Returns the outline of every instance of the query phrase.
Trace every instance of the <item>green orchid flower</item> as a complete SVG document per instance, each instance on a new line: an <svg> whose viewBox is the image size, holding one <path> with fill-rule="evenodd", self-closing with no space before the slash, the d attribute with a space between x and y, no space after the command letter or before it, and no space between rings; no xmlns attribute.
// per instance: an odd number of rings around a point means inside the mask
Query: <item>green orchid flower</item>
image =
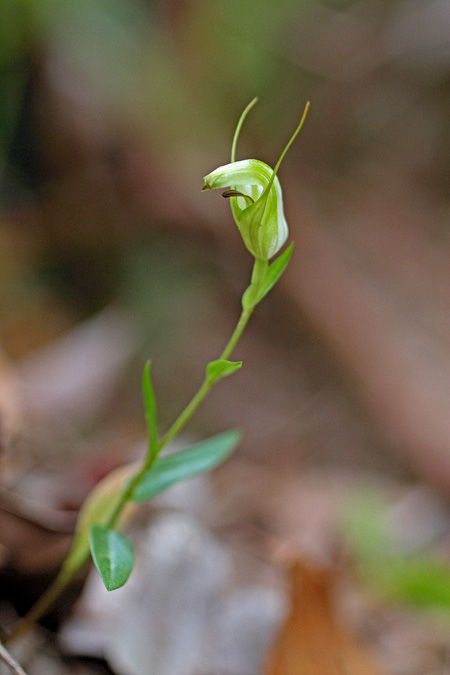
<svg viewBox="0 0 450 675"><path fill-rule="evenodd" d="M288 237L288 226L284 213L282 191L277 172L287 151L302 127L309 107L309 102L307 103L299 125L284 150L274 169L262 161L254 159L235 161L236 144L244 119L257 100L256 97L247 107L242 114L237 126L232 145L231 163L218 168L205 177L203 190L229 187L222 195L230 199L232 214L247 248L256 259L268 261L281 249Z"/></svg>

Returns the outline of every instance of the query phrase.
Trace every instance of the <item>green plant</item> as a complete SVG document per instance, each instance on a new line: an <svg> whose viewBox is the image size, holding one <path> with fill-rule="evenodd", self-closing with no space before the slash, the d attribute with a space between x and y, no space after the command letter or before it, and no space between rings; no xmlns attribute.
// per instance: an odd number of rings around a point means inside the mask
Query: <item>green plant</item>
<svg viewBox="0 0 450 675"><path fill-rule="evenodd" d="M126 582L133 568L133 549L131 543L121 532L136 503L147 500L179 481L215 468L233 452L240 440L240 431L230 430L203 441L176 454L162 455L163 450L183 428L211 389L216 383L240 369L242 362L229 359L255 308L279 280L289 261L292 251L292 244L273 262L269 262L285 243L288 235L288 229L283 210L282 193L277 173L284 156L303 125L309 104L305 108L300 123L281 155L274 169L259 160L235 161L236 145L244 119L258 99L254 99L243 112L237 126L232 145L231 163L220 167L206 176L203 190L227 187L223 195L231 200L232 213L247 248L254 257L254 265L250 284L242 296L242 311L236 327L220 357L207 365L203 384L163 437L158 435L157 404L151 378L150 361L145 366L143 376L143 397L148 430L147 450L143 461L117 469L100 482L87 499L80 512L72 547L57 578L48 590L8 636L8 641L18 638L46 613L62 591L88 561L91 555L108 591L117 589Z"/></svg>
<svg viewBox="0 0 450 675"><path fill-rule="evenodd" d="M450 567L446 558L437 548L421 547L409 549L402 548L398 541L398 533L392 521L392 514L388 501L379 494L367 490L350 501L350 506L344 520L344 529L349 549L354 560L355 568L360 579L380 597L391 602L407 605L436 613L447 613L450 608Z"/></svg>

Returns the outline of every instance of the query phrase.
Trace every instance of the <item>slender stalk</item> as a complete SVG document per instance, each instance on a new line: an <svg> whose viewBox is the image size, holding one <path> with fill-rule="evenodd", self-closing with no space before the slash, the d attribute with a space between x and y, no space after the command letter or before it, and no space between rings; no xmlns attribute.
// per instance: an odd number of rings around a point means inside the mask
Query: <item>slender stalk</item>
<svg viewBox="0 0 450 675"><path fill-rule="evenodd" d="M151 468L158 456L160 451L172 440L176 437L193 415L209 392L214 385L206 377L197 392L172 425L158 444L156 453L151 454L147 454L142 466L125 488L120 497L115 508L106 525L108 527L114 527L126 502L130 500L136 487L140 482L144 474ZM228 358L236 345L246 326L254 308L242 310L240 318L231 337L219 358L224 359Z"/></svg>
<svg viewBox="0 0 450 675"><path fill-rule="evenodd" d="M174 437L176 437L181 430L192 416L206 396L213 385L205 378L200 387L189 403L172 425L166 433L160 443L160 449L167 445Z"/></svg>
<svg viewBox="0 0 450 675"><path fill-rule="evenodd" d="M116 525L125 505L131 499L135 489L144 475L151 467L156 460L160 451L177 435L190 419L213 386L213 385L206 377L194 396L157 445L157 451L153 453L147 453L141 467L127 484L118 497L117 502L105 526L111 528ZM9 643L25 634L38 621L48 612L64 589L89 559L89 552L73 567L63 567L55 580L30 611L17 624L4 640ZM251 283L246 293L250 291L250 300L246 302L236 326L219 359L228 359L239 340L254 310L256 305L251 302L252 298L256 298L267 267L267 261L255 259Z"/></svg>
<svg viewBox="0 0 450 675"><path fill-rule="evenodd" d="M213 386L214 385L205 378L199 389L192 399L167 432L161 441L160 450L171 441L182 429L192 416ZM242 310L241 315L234 331L223 351L218 359L228 359L241 336L245 328L252 313L253 308Z"/></svg>
<svg viewBox="0 0 450 675"><path fill-rule="evenodd" d="M157 458L159 450L153 455L147 455L143 462L141 467L128 482L120 494L115 507L112 512L105 525L108 528L114 528L120 516L125 505L131 499L136 488L139 484L143 476L151 467L153 465Z"/></svg>
<svg viewBox="0 0 450 675"><path fill-rule="evenodd" d="M264 193L268 193L271 188L277 174L279 168L287 152L291 146L301 129L304 123L311 103L307 101L299 124L297 128L285 147L279 159L276 164L269 182L265 189L264 188Z"/></svg>
<svg viewBox="0 0 450 675"><path fill-rule="evenodd" d="M167 432L161 441L159 447L159 451L172 440L181 430L192 416L208 393L213 385L206 377L199 389L192 399ZM219 358L224 360L229 358L240 338L255 308L256 304L250 304L250 306L246 305L242 310L239 320L229 340ZM255 298L259 289L264 277L268 264L266 260L255 259L251 283L249 290L253 289Z"/></svg>
<svg viewBox="0 0 450 675"><path fill-rule="evenodd" d="M243 309L239 320L237 325L229 341L221 354L220 359L228 359L230 356L241 336L249 320L253 310L253 308L249 309Z"/></svg>
<svg viewBox="0 0 450 675"><path fill-rule="evenodd" d="M0 641L0 659L4 661L4 662L9 668L14 675L26 675L25 671L22 668L19 664L12 656L2 643Z"/></svg>
<svg viewBox="0 0 450 675"><path fill-rule="evenodd" d="M244 121L248 113L258 100L256 96L247 106L242 113L237 125L233 139L231 153L231 162L235 161L237 141Z"/></svg>

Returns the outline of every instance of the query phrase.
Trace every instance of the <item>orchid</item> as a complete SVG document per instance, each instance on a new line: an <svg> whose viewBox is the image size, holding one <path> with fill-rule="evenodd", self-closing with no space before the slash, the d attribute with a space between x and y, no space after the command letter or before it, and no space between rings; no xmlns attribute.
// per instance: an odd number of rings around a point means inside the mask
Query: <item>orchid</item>
<svg viewBox="0 0 450 675"><path fill-rule="evenodd" d="M257 100L256 97L243 112L237 126L232 145L231 163L219 167L205 177L203 190L230 187L222 195L230 199L232 214L246 246L255 259L269 261L282 247L288 238L288 225L284 214L282 190L277 174L280 165L287 151L302 127L309 107L307 103L299 125L283 151L274 169L260 160L250 159L235 161L235 156L237 141L244 119Z"/></svg>
<svg viewBox="0 0 450 675"><path fill-rule="evenodd" d="M87 498L80 511L71 548L56 578L34 606L14 627L4 641L16 640L30 629L38 619L47 613L61 593L92 557L107 590L112 591L124 585L131 573L134 562L133 545L121 531L135 512L138 503L150 499L177 482L211 470L227 459L239 444L241 436L239 429L231 429L201 441L181 451L165 454L166 446L174 440L187 424L211 389L221 380L240 370L243 361L231 361L230 357L235 349L255 308L275 285L285 270L292 252L292 244L273 261L269 262L287 241L288 227L284 214L282 192L277 173L284 156L303 125L309 104L305 108L300 124L283 151L274 169L260 160L250 159L235 161L237 139L245 117L256 101L254 98L241 115L233 139L230 164L220 167L205 177L204 189L228 188L222 195L230 199L232 212L246 247L255 258L250 284L242 295L242 310L234 330L219 357L206 364L203 382L186 406L165 433L161 434L159 429L155 391L152 382L150 361L145 365L142 382L145 417L147 424L147 446L143 457L110 473L98 484Z"/></svg>

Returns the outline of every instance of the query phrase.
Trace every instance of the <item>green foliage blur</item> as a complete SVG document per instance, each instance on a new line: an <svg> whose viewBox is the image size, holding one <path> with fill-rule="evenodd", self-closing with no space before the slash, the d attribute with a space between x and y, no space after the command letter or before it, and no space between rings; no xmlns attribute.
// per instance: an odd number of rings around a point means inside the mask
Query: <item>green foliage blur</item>
<svg viewBox="0 0 450 675"><path fill-rule="evenodd" d="M432 224L446 236L450 177L447 167L450 150L448 15L445 3L396 0L84 0L3 0L0 7L0 165L2 225L0 236L0 342L13 357L22 356L118 299L133 309L153 346L152 359L167 357L166 372L177 371L174 389L192 381L191 375L204 365L202 346L197 361L174 349L181 325L187 340L197 344L205 329L227 320L221 294L224 281L239 300L252 261L246 256L226 205L217 195L201 194L201 177L229 159L231 138L240 112L256 94L260 98L239 140L237 159L253 157L273 165L295 127L307 99L312 102L304 132L281 166L286 214L299 256L303 219L328 229L351 246L366 226L349 212L365 199L381 206L370 226L373 237L406 258L391 265L396 270L405 268L405 287L409 282L408 247L390 245L389 223L392 202L409 207L411 194L421 196L426 219L430 203L440 212ZM372 274L386 275L383 260ZM406 229L414 215L407 212ZM359 250L349 255L361 260ZM386 194L386 209L379 194ZM167 404L175 397L171 388Z"/></svg>
<svg viewBox="0 0 450 675"><path fill-rule="evenodd" d="M420 173L438 188L450 189L445 164L450 142L447 124L449 61L445 28L447 19L444 7L437 2L408 7L403 1L299 0L163 0L4 0L0 10L0 145L3 158L23 180L26 169L45 173L28 182L40 184L51 173L40 157L34 166L27 154L45 152L41 128L56 123L41 110L42 96L58 95L61 115L75 116L85 143L110 148L132 140L152 150L163 164L173 157L172 168L189 158L193 172L205 173L204 158L212 144L218 156L227 157L230 135L240 110L257 94L262 104L254 111L252 127L241 142L268 161L286 141L307 98L312 100L312 111L302 149L303 162L322 172L360 171L361 166L386 165L391 170ZM289 161L294 168L299 163L293 157Z"/></svg>
<svg viewBox="0 0 450 675"><path fill-rule="evenodd" d="M52 74L63 87L86 88L85 95L101 102L118 124L138 129L144 139L157 127L159 139L174 149L180 145L188 151L198 143L216 142L219 129L231 122L253 91L268 100L269 110L294 100L305 86L305 82L296 84L289 61L278 52L287 25L298 17L303 3L286 0L275 4L271 2L147 2L136 0L62 0L5 0L0 11L1 133L1 146L4 159L10 150L28 79L43 62L63 70ZM292 120L288 118L281 123L288 128ZM291 113L294 120L298 115L298 108Z"/></svg>
<svg viewBox="0 0 450 675"><path fill-rule="evenodd" d="M376 593L378 598L430 611L448 611L450 607L450 566L446 557L437 547L423 546L414 546L408 551L408 540L402 541L389 503L376 494L366 491L351 503L347 514L345 527L347 539L359 576L369 588Z"/></svg>

